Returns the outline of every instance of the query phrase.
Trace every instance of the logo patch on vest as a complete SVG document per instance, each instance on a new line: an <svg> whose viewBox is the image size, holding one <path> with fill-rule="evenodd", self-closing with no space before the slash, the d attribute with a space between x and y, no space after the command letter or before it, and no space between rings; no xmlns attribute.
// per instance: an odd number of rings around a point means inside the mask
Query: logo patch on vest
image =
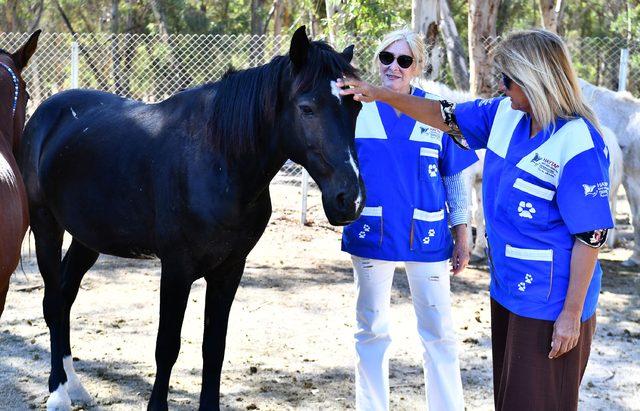
<svg viewBox="0 0 640 411"><path fill-rule="evenodd" d="M542 156L536 152L530 162L534 164L536 169L542 173L552 178L556 178L559 172L560 166L558 163Z"/></svg>
<svg viewBox="0 0 640 411"><path fill-rule="evenodd" d="M583 189L585 197L596 197L597 194L601 197L608 197L609 193L609 183L605 181L592 185L586 184L582 184Z"/></svg>
<svg viewBox="0 0 640 411"><path fill-rule="evenodd" d="M421 125L417 125L410 136L410 140L415 141L434 143L441 147L442 133L440 130L427 126Z"/></svg>

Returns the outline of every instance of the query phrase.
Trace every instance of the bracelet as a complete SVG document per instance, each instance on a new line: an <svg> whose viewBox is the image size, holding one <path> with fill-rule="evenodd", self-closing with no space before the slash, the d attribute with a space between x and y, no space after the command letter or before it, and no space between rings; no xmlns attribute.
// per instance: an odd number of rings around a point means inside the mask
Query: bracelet
<svg viewBox="0 0 640 411"><path fill-rule="evenodd" d="M443 121L449 128L446 132L453 140L458 146L466 150L471 149L468 143L462 134L456 120L455 113L456 104L445 100L439 100L440 104L440 109Z"/></svg>

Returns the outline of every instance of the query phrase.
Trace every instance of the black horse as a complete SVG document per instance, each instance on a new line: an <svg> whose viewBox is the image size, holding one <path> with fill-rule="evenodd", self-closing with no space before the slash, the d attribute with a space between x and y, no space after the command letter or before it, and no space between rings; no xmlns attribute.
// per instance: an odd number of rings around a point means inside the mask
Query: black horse
<svg viewBox="0 0 640 411"><path fill-rule="evenodd" d="M166 409L171 369L179 353L181 328L192 282L203 276L207 282L203 345L203 368L200 409L219 409L219 389L229 311L244 269L246 257L264 231L271 214L269 183L289 157L304 166L320 187L325 213L330 223L343 226L357 218L364 204L364 187L359 172L354 147L355 122L361 105L351 98L341 98L333 80L341 76L357 74L351 64L353 46L339 53L323 42L309 42L303 26L294 33L288 56L278 56L265 66L226 74L222 81L183 91L163 102L150 105L97 91L74 90L61 93L42 103L28 123L22 143L21 168L25 178L38 263L45 284L44 315L51 334L51 367L48 408L70 409L70 398L88 399L72 367L69 334L69 315L82 278L102 253L131 258L159 257L161 261L160 318L156 347L157 371L148 409ZM74 238L63 260L61 248L64 229Z"/></svg>

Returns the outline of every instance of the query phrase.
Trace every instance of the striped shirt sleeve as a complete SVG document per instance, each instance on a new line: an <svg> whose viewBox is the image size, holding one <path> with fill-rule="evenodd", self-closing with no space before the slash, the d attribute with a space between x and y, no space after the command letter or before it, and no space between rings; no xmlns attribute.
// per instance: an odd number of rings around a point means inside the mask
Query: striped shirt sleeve
<svg viewBox="0 0 640 411"><path fill-rule="evenodd" d="M462 224L468 224L468 200L467 189L462 172L460 172L449 176L444 176L443 180L446 192L446 197L449 210L449 225L452 227Z"/></svg>

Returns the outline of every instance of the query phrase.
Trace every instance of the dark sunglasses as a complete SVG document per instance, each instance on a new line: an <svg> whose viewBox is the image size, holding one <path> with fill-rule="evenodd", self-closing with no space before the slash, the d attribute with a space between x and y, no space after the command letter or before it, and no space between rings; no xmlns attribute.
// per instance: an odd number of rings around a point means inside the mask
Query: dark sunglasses
<svg viewBox="0 0 640 411"><path fill-rule="evenodd" d="M394 56L391 52L383 51L379 53L378 57L381 63L387 66L392 64L394 60L397 60L398 66L404 69L408 68L412 65L414 60L413 57L406 55Z"/></svg>
<svg viewBox="0 0 640 411"><path fill-rule="evenodd" d="M501 73L502 79L502 81L504 85L507 90L510 90L513 80L508 76L504 73Z"/></svg>

